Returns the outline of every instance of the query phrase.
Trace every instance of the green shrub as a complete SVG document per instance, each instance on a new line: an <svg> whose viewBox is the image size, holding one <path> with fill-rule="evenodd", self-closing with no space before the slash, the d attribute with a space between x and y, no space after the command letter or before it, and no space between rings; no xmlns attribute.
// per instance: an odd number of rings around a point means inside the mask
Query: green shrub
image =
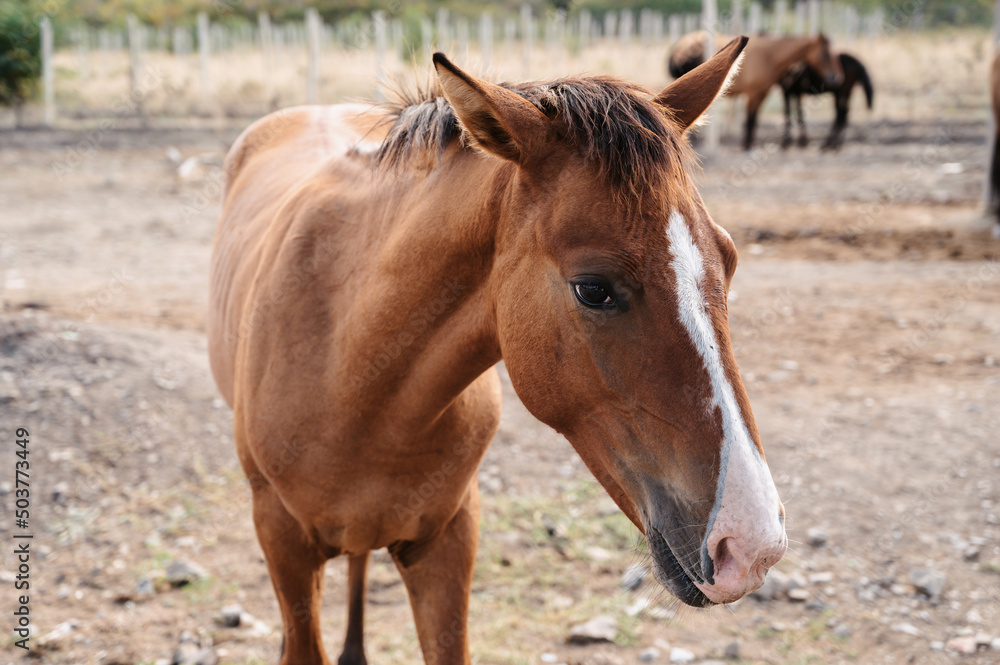
<svg viewBox="0 0 1000 665"><path fill-rule="evenodd" d="M33 94L41 73L40 38L39 29L29 3L13 0L0 0L0 105L13 106L18 107Z"/></svg>

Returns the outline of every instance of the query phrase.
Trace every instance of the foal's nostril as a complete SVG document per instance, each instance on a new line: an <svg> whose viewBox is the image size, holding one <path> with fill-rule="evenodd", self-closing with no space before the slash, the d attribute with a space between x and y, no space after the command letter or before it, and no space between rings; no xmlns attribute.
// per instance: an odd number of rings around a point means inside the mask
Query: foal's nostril
<svg viewBox="0 0 1000 665"><path fill-rule="evenodd" d="M713 557L716 569L717 570L722 570L726 569L732 556L729 544L731 538L723 538L717 545L716 550Z"/></svg>

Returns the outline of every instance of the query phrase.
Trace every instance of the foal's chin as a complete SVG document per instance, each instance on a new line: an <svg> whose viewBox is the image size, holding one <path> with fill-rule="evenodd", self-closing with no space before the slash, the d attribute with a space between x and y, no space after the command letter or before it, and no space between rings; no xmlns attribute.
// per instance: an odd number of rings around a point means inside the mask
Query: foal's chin
<svg viewBox="0 0 1000 665"><path fill-rule="evenodd" d="M654 562L653 572L656 580L682 602L693 607L707 607L715 604L701 589L689 573L685 570L664 538L656 528L646 528L646 535L647 543Z"/></svg>

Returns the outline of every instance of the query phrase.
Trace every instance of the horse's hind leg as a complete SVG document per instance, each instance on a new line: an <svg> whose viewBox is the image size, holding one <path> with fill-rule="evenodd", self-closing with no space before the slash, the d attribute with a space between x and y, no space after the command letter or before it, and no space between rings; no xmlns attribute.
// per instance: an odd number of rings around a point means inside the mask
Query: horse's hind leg
<svg viewBox="0 0 1000 665"><path fill-rule="evenodd" d="M846 98L842 95L838 94L836 98L836 117L830 133L823 146L823 150L834 150L840 148L843 142L843 137L848 123L849 101L849 92Z"/></svg>
<svg viewBox="0 0 1000 665"><path fill-rule="evenodd" d="M784 133L782 138L781 147L782 149L786 149L791 146L793 141L792 136L792 114L791 110L792 98L792 94L789 90L784 90L784 102L785 118Z"/></svg>
<svg viewBox="0 0 1000 665"><path fill-rule="evenodd" d="M349 600L347 633L343 651L338 660L338 665L367 665L363 644L363 627L365 600L367 583L367 568L369 553L359 554L349 556L348 572Z"/></svg>
<svg viewBox="0 0 1000 665"><path fill-rule="evenodd" d="M282 614L284 634L281 665L329 665L322 644L320 616L324 566L327 556L315 547L297 521L286 510L271 486L263 484L253 492L253 515L259 541L263 550Z"/></svg>
<svg viewBox="0 0 1000 665"><path fill-rule="evenodd" d="M754 140L758 111L767 94L768 90L764 90L763 94L759 93L747 97L746 106L746 122L744 140L744 148L747 152L752 148Z"/></svg>
<svg viewBox="0 0 1000 665"><path fill-rule="evenodd" d="M444 529L431 541L390 548L407 588L421 647L426 665L468 665L470 661L467 631L468 604L478 537L478 492L473 479L463 505Z"/></svg>
<svg viewBox="0 0 1000 665"><path fill-rule="evenodd" d="M806 147L809 142L803 107L802 98L800 95L797 99L797 115L799 131L798 147Z"/></svg>

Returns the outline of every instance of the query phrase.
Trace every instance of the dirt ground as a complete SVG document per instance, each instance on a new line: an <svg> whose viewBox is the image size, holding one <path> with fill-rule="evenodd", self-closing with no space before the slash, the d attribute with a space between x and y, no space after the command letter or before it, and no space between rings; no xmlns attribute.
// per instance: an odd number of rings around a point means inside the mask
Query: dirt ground
<svg viewBox="0 0 1000 665"><path fill-rule="evenodd" d="M698 178L710 212L735 237L741 256L731 298L733 340L786 513L792 549L777 568L799 592L702 611L678 606L648 578L636 591L622 588L623 571L646 561L636 532L604 494L566 441L530 417L506 382L503 423L482 467L483 518L471 617L472 652L477 663L633 664L651 647L668 663L672 647L690 650L698 661L725 658L727 646L745 663L1000 663L1000 588L1000 245L979 213L988 129L984 118L951 123L878 121L853 131L843 152L822 155L816 147L784 153L774 147L778 126L762 128L763 148L747 156L728 144ZM0 483L4 635L10 624L16 562L12 555L14 428L31 430L32 532L31 606L36 662L85 665L169 662L183 638L211 648L221 663L276 663L281 633L277 606L250 519L248 493L233 452L229 412L218 397L208 371L204 327L208 257L217 214L221 158L240 127L235 124L210 129L0 132L0 458L6 460ZM418 663L419 652L404 589L387 555L374 554L367 631L371 663ZM328 650L336 655L345 625L345 563L329 563L324 624ZM571 626L601 614L613 617L621 630L613 643L574 647L565 642ZM162 571L177 559L198 563L209 576L181 589L162 584ZM230 629L216 622L222 607L236 602L253 617ZM0 644L0 663L22 663L22 652L6 639ZM181 178L175 155L199 158Z"/></svg>

